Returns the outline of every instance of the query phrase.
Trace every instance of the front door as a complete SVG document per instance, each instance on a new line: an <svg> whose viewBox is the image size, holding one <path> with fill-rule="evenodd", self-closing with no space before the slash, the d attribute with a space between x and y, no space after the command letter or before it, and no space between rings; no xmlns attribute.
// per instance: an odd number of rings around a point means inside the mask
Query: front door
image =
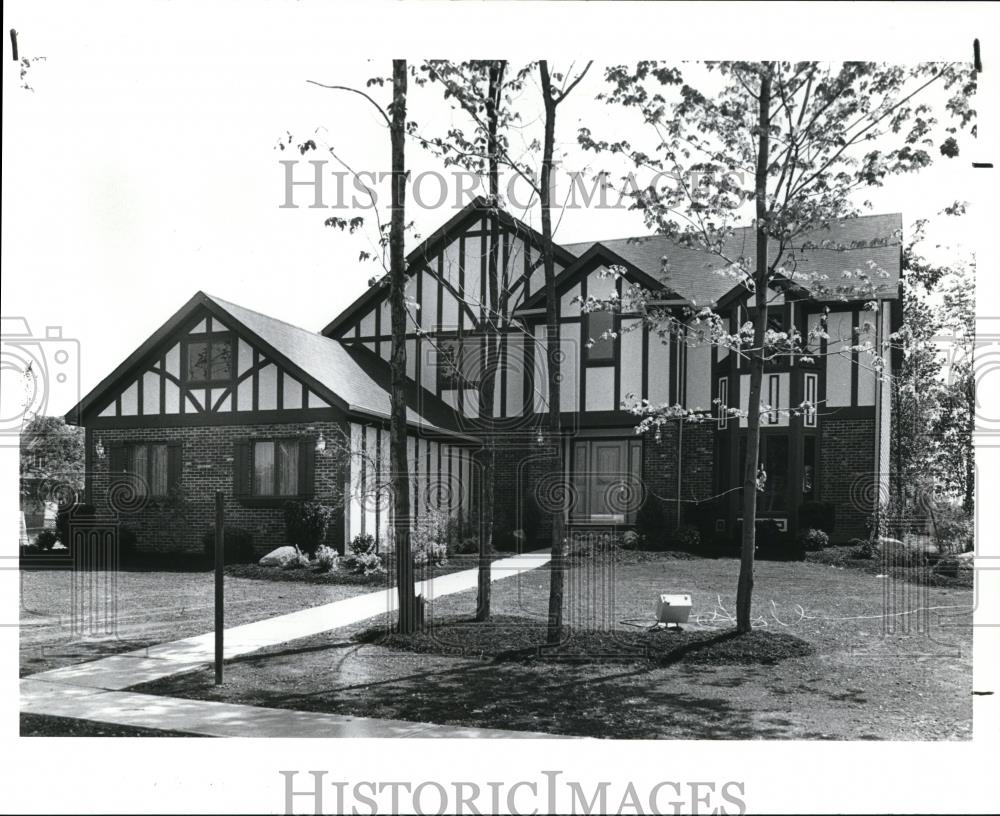
<svg viewBox="0 0 1000 816"><path fill-rule="evenodd" d="M575 440L572 447L571 477L573 502L570 511L570 520L577 523L620 524L633 522L641 494L640 480L641 468L641 442L635 439L609 439Z"/></svg>

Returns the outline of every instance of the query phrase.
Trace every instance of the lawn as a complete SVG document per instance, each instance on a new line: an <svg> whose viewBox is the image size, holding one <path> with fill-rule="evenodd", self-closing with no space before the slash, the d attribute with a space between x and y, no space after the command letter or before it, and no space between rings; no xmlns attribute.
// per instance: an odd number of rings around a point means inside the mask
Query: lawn
<svg viewBox="0 0 1000 816"><path fill-rule="evenodd" d="M214 623L214 585L212 572L202 570L119 570L115 587L108 584L106 574L53 569L21 571L20 620L20 676L212 631ZM362 586L259 581L226 576L225 583L225 623L227 627L247 623L372 591L374 587ZM75 581L77 606L84 611L81 620L98 627L101 638L74 636L71 621ZM114 599L115 604L105 603L105 599Z"/></svg>
<svg viewBox="0 0 1000 816"><path fill-rule="evenodd" d="M806 643L769 663L745 659L721 636L730 625L738 567L736 559L702 559L661 554L628 553L613 559L574 558L566 582L566 616L579 646L572 660L525 655L523 645L542 641L549 575L543 568L495 583L492 608L499 619L490 632L466 622L474 608L474 591L444 597L430 604L430 633L409 643L370 637L376 621L277 646L229 662L223 688L214 688L210 671L201 671L136 687L149 693L373 717L613 738L954 739L971 738L971 589L959 587L920 586L825 564L763 561L757 565L754 610L758 634L779 633L790 643ZM652 605L660 592L692 594L693 619L682 634L657 633L637 653L636 638L651 621ZM884 591L893 602L894 617L883 618Z"/></svg>

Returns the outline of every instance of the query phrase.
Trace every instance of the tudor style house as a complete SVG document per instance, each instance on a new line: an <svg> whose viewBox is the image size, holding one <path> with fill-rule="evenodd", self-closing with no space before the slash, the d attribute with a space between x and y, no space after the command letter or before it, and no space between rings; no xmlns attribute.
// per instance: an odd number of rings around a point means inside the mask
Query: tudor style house
<svg viewBox="0 0 1000 816"><path fill-rule="evenodd" d="M695 522L705 535L736 536L740 523L741 458L745 460L746 420L726 409L746 409L750 365L740 354L708 342L690 316L710 304L735 333L756 306L756 299L722 273L719 257L657 237L556 246L558 349L549 350L540 235L523 222L476 199L407 255L409 328L406 336L410 470L415 516L432 510L474 518L481 484L478 455L487 440L496 450L495 491L497 530L540 530L557 511L577 528L634 526L645 502L656 502L665 529ZM196 549L213 519L213 492L224 491L228 522L251 531L258 552L284 543L283 504L290 499L315 499L341 508L333 538L339 547L361 532L383 537L389 525L387 483L390 327L387 286L375 284L318 334L199 292L75 407L66 421L86 427L87 492L90 502L136 531L139 547ZM809 352L768 363L764 375L760 461L767 473L758 513L790 534L821 524L836 542L865 535L865 523L887 480L890 418L889 382L875 373L881 363L890 372L897 361L875 359L900 320L901 216L875 215L832 224L797 245L795 271L778 278L767 297L771 328L814 336ZM625 297L618 312L581 310L581 300L619 295L634 284L658 293L658 305L688 322L689 330L666 334L644 325ZM680 419L639 435L629 405L642 400L700 411L699 421ZM492 412L480 404L485 320L502 333ZM878 287L846 296L810 284L820 274L834 281L847 274L874 277ZM548 364L559 365L561 433L557 440L547 431ZM730 239L730 256L744 255L753 233L742 229ZM495 261L500 287L491 295L488 272ZM824 313L827 337L814 339ZM851 349L869 341L874 352Z"/></svg>

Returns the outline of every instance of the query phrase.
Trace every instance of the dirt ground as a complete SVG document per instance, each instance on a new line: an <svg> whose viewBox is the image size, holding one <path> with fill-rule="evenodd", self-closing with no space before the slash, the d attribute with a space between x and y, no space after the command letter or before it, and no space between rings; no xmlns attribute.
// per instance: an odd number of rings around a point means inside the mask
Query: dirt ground
<svg viewBox="0 0 1000 816"><path fill-rule="evenodd" d="M159 681L136 690L178 696L375 717L613 738L695 739L706 738L953 740L971 738L972 590L959 587L928 587L819 563L759 562L756 573L754 613L758 629L794 635L814 646L814 653L767 666L679 661L665 665L610 653L568 662L497 660L449 641L449 627L438 626L441 649L420 654L350 639L373 622L278 646L230 662L224 687L216 690L208 670ZM574 559L566 580L566 623L585 630L628 631L649 624L655 599L663 592L691 594L694 608L687 630L723 631L731 626L738 562L640 553L612 559ZM493 612L541 624L547 607L549 573L544 568L494 583ZM470 591L431 602L431 621L471 616L476 596Z"/></svg>

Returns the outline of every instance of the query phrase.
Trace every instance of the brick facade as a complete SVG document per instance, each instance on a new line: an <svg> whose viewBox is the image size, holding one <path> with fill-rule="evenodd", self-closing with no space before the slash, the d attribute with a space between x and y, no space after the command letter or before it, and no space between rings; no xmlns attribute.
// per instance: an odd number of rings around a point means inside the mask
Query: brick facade
<svg viewBox="0 0 1000 816"><path fill-rule="evenodd" d="M283 507L250 507L233 498L234 441L241 438L284 436L322 436L330 442L341 438L342 423L317 421L305 423L226 425L116 429L101 429L94 432L94 448L98 439L106 452L102 459L90 450L91 472L90 497L100 515L110 514L136 533L139 551L201 551L203 534L215 523L214 494L219 489L226 495L225 511L227 524L248 530L253 536L254 548L260 555L286 543ZM144 442L181 442L180 490L177 500L169 502L151 501L139 510L109 498L109 449L114 444ZM314 499L336 507L343 492L343 455L334 444L315 454ZM331 533L342 531L343 525L334 524Z"/></svg>
<svg viewBox="0 0 1000 816"><path fill-rule="evenodd" d="M875 418L871 417L825 418L820 422L820 500L835 505L835 527L830 540L839 544L854 538L867 538L866 522L873 510L873 498L877 495L875 473Z"/></svg>

